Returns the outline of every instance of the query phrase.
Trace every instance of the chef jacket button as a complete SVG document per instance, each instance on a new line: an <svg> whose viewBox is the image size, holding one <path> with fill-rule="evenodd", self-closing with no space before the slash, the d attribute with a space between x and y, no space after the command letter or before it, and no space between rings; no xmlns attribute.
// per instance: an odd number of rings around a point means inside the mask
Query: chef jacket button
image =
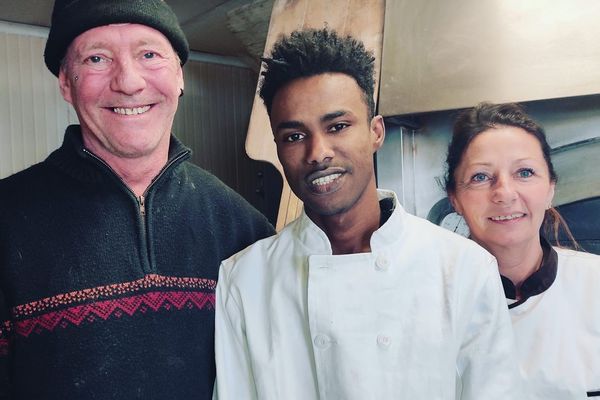
<svg viewBox="0 0 600 400"><path fill-rule="evenodd" d="M381 347L386 348L390 346L391 344L391 337L390 337L387 335L383 334L379 334L377 337L377 344Z"/></svg>
<svg viewBox="0 0 600 400"><path fill-rule="evenodd" d="M317 334L314 339L314 343L316 347L322 349L326 349L330 344L330 340L328 336L323 334Z"/></svg>
<svg viewBox="0 0 600 400"><path fill-rule="evenodd" d="M380 271L384 271L387 270L389 266L389 262L387 258L383 256L378 256L375 262L375 268Z"/></svg>

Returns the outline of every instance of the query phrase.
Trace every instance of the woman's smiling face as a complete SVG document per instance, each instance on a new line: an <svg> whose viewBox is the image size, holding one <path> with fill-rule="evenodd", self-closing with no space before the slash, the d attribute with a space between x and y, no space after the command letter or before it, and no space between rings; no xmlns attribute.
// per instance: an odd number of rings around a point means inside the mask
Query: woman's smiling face
<svg viewBox="0 0 600 400"><path fill-rule="evenodd" d="M521 128L509 126L500 126L486 130L476 136L468 146L455 172L456 190L449 196L455 209L464 216L474 240L493 253L495 249L527 244L534 240L538 240L540 227L543 222L546 209L550 206L554 193L555 182L551 180L547 164L544 158L541 146L536 137Z"/></svg>

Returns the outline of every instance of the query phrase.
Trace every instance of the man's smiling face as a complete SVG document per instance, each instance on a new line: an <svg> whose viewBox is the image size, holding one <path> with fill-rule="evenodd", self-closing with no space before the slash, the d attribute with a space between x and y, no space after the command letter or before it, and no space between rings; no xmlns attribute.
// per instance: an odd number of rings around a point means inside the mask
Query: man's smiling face
<svg viewBox="0 0 600 400"><path fill-rule="evenodd" d="M183 86L183 75L179 60L168 39L160 32L147 26L135 24L119 24L93 28L81 34L71 43L59 75L60 88L65 100L72 104L79 117L85 145L100 157L108 161L113 157L126 158L144 157L160 150L168 149L170 132L177 107L180 90Z"/></svg>
<svg viewBox="0 0 600 400"><path fill-rule="evenodd" d="M368 187L375 189L373 154L382 145L384 134L383 121L379 115L369 121L368 109L362 90L351 76L340 73L324 73L310 77L295 79L278 90L274 97L270 119L274 134L279 159L291 188L304 203L307 215L332 216L352 210L359 212Z"/></svg>

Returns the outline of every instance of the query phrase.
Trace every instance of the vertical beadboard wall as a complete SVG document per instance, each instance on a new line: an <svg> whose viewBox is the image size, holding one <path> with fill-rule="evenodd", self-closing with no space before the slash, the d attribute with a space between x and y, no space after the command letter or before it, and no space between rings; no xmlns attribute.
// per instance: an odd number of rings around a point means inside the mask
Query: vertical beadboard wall
<svg viewBox="0 0 600 400"><path fill-rule="evenodd" d="M245 150L245 142L256 85L257 75L250 69L231 63L218 63L197 61L193 58L184 65L185 93L180 100L178 111L174 122L173 133L192 149L192 162L210 171L243 196L274 223L276 218L283 181L274 166L265 162L258 162L249 158Z"/></svg>
<svg viewBox="0 0 600 400"><path fill-rule="evenodd" d="M247 174L254 166L246 156L244 148L245 137L254 91L255 75L250 69L231 66L190 61L184 66L185 93L180 102L172 132L193 150L192 161L218 176L231 187L238 188L245 183L239 174Z"/></svg>
<svg viewBox="0 0 600 400"><path fill-rule="evenodd" d="M172 132L194 151L191 161L210 171L241 194L251 203L269 217L274 219L280 193L277 189L279 176L270 165L251 160L245 153L244 144L256 83L256 74L235 60L195 54L184 67L185 85L185 95L181 99ZM46 68L42 57L48 29L34 27L0 21L0 178L6 177L44 159L50 152L60 146L66 126L77 122L77 117L72 107L63 100L58 89L57 79ZM260 190L262 186L274 187L274 190Z"/></svg>
<svg viewBox="0 0 600 400"><path fill-rule="evenodd" d="M59 92L56 79L46 68L43 61L43 52L47 33L45 29L1 22L0 27L0 178L13 174L43 159L53 150L61 144L64 130L69 123L76 123L77 118L73 110L62 98Z"/></svg>

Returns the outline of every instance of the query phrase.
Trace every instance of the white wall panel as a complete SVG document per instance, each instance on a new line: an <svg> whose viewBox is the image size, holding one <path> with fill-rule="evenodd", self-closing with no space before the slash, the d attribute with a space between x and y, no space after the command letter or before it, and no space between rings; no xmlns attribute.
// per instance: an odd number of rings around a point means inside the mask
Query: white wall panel
<svg viewBox="0 0 600 400"><path fill-rule="evenodd" d="M43 51L45 43L45 30L39 28L0 22L0 178L10 175L44 159L49 153L60 145L65 127L70 123L76 123L77 119L73 110L62 99L59 92L56 79L46 68L43 61Z"/></svg>

